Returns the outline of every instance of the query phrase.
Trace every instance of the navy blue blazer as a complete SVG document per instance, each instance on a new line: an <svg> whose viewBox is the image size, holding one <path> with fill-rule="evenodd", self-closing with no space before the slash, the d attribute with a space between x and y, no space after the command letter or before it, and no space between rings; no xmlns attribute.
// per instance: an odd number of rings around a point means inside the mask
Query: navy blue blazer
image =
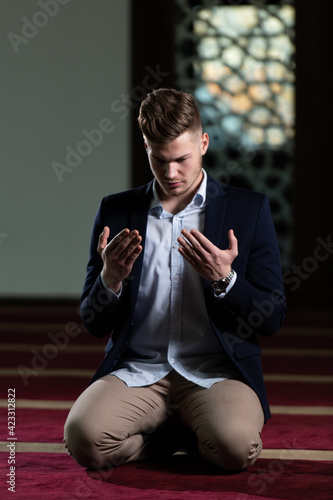
<svg viewBox="0 0 333 500"><path fill-rule="evenodd" d="M270 417L270 413L264 383L260 359L261 350L256 337L260 335L269 336L280 330L286 311L278 245L274 226L272 222L268 199L265 195L229 186L222 186L208 176L207 186L206 211L204 235L215 245L222 249L228 248L228 230L233 229L238 240L238 255L232 265L237 273L236 283L223 300L217 300L214 296L213 290L208 280L202 279L205 296L205 303L213 329L222 346L243 376L247 384L255 390L262 404L266 420ZM144 253L148 211L152 197L152 182L144 186L106 197L101 201L95 220L91 240L90 257L87 268L87 274L80 303L81 314L87 330L96 337L110 336L106 351L106 356L91 382L111 372L116 367L127 346L135 321L135 307L138 291ZM121 298L118 304L109 304L99 277L102 267L102 260L97 252L98 237L102 233L104 225L110 227L110 240L124 228L137 229L142 237L143 250L134 264L131 275L125 282Z"/></svg>

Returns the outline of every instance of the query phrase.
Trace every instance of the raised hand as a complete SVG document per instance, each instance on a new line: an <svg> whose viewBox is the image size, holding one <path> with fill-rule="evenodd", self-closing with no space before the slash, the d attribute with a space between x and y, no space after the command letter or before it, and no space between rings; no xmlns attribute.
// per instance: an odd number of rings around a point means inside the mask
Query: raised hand
<svg viewBox="0 0 333 500"><path fill-rule="evenodd" d="M192 266L198 274L212 282L218 279L226 277L231 270L231 264L238 254L238 241L232 229L228 231L229 245L229 249L222 250L214 245L200 232L194 229L190 231L184 229L181 231L182 235L178 239L180 246L178 250L181 254Z"/></svg>
<svg viewBox="0 0 333 500"><path fill-rule="evenodd" d="M140 254L142 250L142 246L140 245L142 238L137 230L130 231L127 227L119 233L107 244L107 240L110 233L109 227L105 226L99 238L97 250L103 261L102 275L105 283L108 287L116 293L120 292L122 281L130 275L134 263L136 259Z"/></svg>

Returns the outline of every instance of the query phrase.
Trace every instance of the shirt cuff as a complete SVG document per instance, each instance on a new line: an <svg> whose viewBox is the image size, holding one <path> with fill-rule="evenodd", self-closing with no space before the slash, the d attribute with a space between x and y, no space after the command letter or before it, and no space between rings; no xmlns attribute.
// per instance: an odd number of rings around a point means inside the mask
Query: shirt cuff
<svg viewBox="0 0 333 500"><path fill-rule="evenodd" d="M121 285L121 288L119 292L117 293L113 292L106 284L102 275L101 273L100 276L101 283L104 289L107 291L110 301L116 301L120 298L122 291L123 287Z"/></svg>
<svg viewBox="0 0 333 500"><path fill-rule="evenodd" d="M227 287L226 290L226 292L223 292L219 294L215 292L214 291L214 296L219 299L221 299L225 297L229 292L231 290L235 283L237 278L237 274L235 270L234 272L234 275L231 281Z"/></svg>

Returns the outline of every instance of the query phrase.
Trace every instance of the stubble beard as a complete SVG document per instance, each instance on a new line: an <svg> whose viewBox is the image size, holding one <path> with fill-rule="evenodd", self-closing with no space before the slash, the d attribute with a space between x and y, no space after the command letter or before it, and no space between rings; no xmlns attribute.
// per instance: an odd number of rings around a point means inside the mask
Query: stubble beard
<svg viewBox="0 0 333 500"><path fill-rule="evenodd" d="M186 187L185 189L180 192L175 190L175 193L173 190L167 191L161 187L165 193L169 196L175 197L179 197L185 195L189 192L198 179L201 174L203 179L202 170L202 162L201 160L200 165L197 174L195 178L191 183L191 184Z"/></svg>

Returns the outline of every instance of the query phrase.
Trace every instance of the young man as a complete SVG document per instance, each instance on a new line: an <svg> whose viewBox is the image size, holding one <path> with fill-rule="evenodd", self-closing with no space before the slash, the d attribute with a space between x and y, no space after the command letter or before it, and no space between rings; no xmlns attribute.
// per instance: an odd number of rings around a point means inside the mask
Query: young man
<svg viewBox="0 0 333 500"><path fill-rule="evenodd" d="M279 252L267 198L261 194L217 184L202 168L202 158L208 149L209 137L203 132L199 113L192 95L170 89L158 89L148 95L140 107L139 122L154 180L146 186L106 197L102 200L95 220L86 280L81 301L81 313L87 329L96 337L110 336L105 357L91 384L77 400L69 414L65 427L65 441L69 452L80 465L90 468L110 467L175 451L184 448L226 470L241 471L254 463L262 450L261 433L264 423L270 416L260 363L260 350L256 335L270 336L280 328L285 314Z"/></svg>

